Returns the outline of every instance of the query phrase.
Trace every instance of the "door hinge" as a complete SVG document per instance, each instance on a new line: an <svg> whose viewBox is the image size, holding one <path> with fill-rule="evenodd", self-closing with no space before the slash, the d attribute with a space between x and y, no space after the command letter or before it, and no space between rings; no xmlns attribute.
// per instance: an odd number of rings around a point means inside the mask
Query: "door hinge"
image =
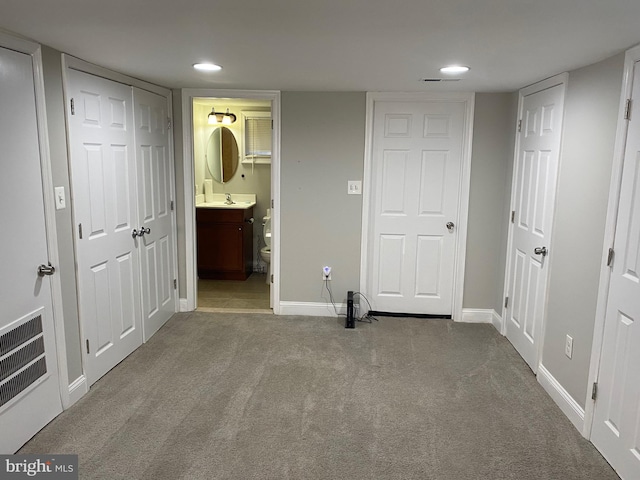
<svg viewBox="0 0 640 480"><path fill-rule="evenodd" d="M515 219L515 211L514 209L511 213L511 223L514 223Z"/></svg>
<svg viewBox="0 0 640 480"><path fill-rule="evenodd" d="M592 400L596 400L597 396L598 387L598 383L596 382L594 382L592 388L592 394L591 396Z"/></svg>
<svg viewBox="0 0 640 480"><path fill-rule="evenodd" d="M613 248L609 248L607 260L607 266L610 267L613 265L614 255L614 250Z"/></svg>
<svg viewBox="0 0 640 480"><path fill-rule="evenodd" d="M521 132L522 128L522 121L521 118L518 122L517 129L518 132Z"/></svg>
<svg viewBox="0 0 640 480"><path fill-rule="evenodd" d="M505 297L505 299L504 308L508 308L509 298L510 297Z"/></svg>
<svg viewBox="0 0 640 480"><path fill-rule="evenodd" d="M167 118L167 128L170 129L172 128L172 122L170 118Z"/></svg>
<svg viewBox="0 0 640 480"><path fill-rule="evenodd" d="M175 279L174 278L173 283L174 290L177 289L177 279Z"/></svg>
<svg viewBox="0 0 640 480"><path fill-rule="evenodd" d="M83 233L82 226L81 222L78 226L79 235L79 239L82 239L83 237Z"/></svg>
<svg viewBox="0 0 640 480"><path fill-rule="evenodd" d="M632 99L627 99L626 101L624 117L625 120L630 120L631 113Z"/></svg>
<svg viewBox="0 0 640 480"><path fill-rule="evenodd" d="M75 107L74 100L72 97L70 100L71 115L75 115Z"/></svg>
<svg viewBox="0 0 640 480"><path fill-rule="evenodd" d="M173 211L174 209L174 202L172 199L170 202L170 210Z"/></svg>
<svg viewBox="0 0 640 480"><path fill-rule="evenodd" d="M89 339L86 339L86 348L87 354L90 354L90 348Z"/></svg>

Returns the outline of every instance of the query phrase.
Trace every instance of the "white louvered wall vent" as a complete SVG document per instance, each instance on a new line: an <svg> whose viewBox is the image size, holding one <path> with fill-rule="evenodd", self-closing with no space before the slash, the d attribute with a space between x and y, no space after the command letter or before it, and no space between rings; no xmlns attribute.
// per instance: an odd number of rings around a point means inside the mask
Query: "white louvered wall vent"
<svg viewBox="0 0 640 480"><path fill-rule="evenodd" d="M38 315L0 336L0 407L7 403L47 373L42 321L42 316Z"/></svg>

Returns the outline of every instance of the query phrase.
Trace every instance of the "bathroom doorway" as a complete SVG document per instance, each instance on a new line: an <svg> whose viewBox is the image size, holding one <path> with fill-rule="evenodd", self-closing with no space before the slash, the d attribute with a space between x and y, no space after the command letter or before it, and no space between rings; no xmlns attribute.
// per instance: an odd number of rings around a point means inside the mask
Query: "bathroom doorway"
<svg viewBox="0 0 640 480"><path fill-rule="evenodd" d="M185 91L188 95L183 95L183 113L187 102L190 121L184 121L184 151L190 150L190 156L185 155L185 200L191 199L190 205L185 201L185 231L187 254L192 253L192 262L187 257L187 304L191 293L193 300L193 309L208 311L244 311L271 312L276 310L276 273L271 260L277 256L272 250L271 239L276 237L274 216L278 179L273 167L277 165L278 137L274 112L279 106L279 95L245 95L241 92ZM193 245L193 251L189 253L189 245Z"/></svg>

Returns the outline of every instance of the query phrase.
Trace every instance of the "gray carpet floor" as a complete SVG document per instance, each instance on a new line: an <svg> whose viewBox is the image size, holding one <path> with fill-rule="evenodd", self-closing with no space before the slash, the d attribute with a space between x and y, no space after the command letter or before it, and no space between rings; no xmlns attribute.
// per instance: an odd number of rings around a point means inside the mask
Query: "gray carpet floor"
<svg viewBox="0 0 640 480"><path fill-rule="evenodd" d="M128 479L163 480L196 479L436 479L440 480L493 479L580 479L615 480L619 478L591 444L582 437L543 390L511 345L489 325L459 324L444 320L380 318L379 322L357 325L356 331L344 331L342 319L196 312L176 315L154 337L94 385L90 392L36 435L19 453L79 453L81 479Z"/></svg>

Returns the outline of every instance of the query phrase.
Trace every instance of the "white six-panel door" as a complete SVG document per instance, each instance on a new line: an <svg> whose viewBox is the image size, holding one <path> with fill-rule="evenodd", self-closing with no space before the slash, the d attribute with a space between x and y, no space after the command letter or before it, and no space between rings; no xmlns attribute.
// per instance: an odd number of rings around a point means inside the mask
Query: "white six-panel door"
<svg viewBox="0 0 640 480"><path fill-rule="evenodd" d="M534 89L523 96L521 106L519 144L514 170L512 243L509 250L508 301L506 320L506 336L533 370L537 372L538 354L541 338L548 274L548 254L551 248L551 234L558 168L565 84L554 82L549 86L541 90Z"/></svg>
<svg viewBox="0 0 640 480"><path fill-rule="evenodd" d="M0 223L3 235L0 262L3 273L0 277L0 391L0 454L12 454L51 420L62 411L54 329L50 277L37 275L38 265L47 265L48 257L41 167L32 56L0 47L0 146L0 203Z"/></svg>
<svg viewBox="0 0 640 480"><path fill-rule="evenodd" d="M611 273L598 380L598 394L594 413L591 440L616 470L623 480L640 479L640 169L640 62L636 62L633 82L631 114L627 129L627 140L624 159L614 246L613 268Z"/></svg>
<svg viewBox="0 0 640 480"><path fill-rule="evenodd" d="M79 311L82 322L85 354L85 370L89 386L142 344L138 246L139 238L132 238L132 230L138 228L134 129L131 87L85 73L68 69L68 80L70 153L79 291Z"/></svg>
<svg viewBox="0 0 640 480"><path fill-rule="evenodd" d="M375 101L373 125L371 247L369 262L372 266L369 286L374 310L389 312L452 315L458 214L465 119L465 102L407 102Z"/></svg>
<svg viewBox="0 0 640 480"><path fill-rule="evenodd" d="M145 232L139 239L141 263L141 274L144 341L147 341L176 311L176 299L174 261L172 198L172 178L167 106L167 98L138 88L133 88L136 153L139 191L138 208L139 230Z"/></svg>

